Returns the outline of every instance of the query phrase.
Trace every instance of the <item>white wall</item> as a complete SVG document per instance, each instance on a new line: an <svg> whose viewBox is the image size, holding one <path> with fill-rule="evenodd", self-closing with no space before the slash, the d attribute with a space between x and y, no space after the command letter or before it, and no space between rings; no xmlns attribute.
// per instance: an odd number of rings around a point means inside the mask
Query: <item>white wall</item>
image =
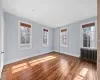
<svg viewBox="0 0 100 80"><path fill-rule="evenodd" d="M80 47L82 46L81 35L82 37L81 30L81 25L84 23L96 21L98 19L95 17L94 17L84 20L74 23L68 25L62 26L58 28L55 28L54 31L54 49L55 51L59 51L59 52L67 54L78 57L80 56ZM68 28L68 47L63 47L59 46L60 44L60 40L59 42L60 36L60 28Z"/></svg>
<svg viewBox="0 0 100 80"><path fill-rule="evenodd" d="M3 52L4 48L3 44L4 46L3 40L4 42L3 38L4 40L3 32L4 28L3 23L4 25L3 20L3 16L2 3L1 5L2 1L0 0L0 76L1 76L1 72L3 68L3 55L5 54L1 54L1 52Z"/></svg>
<svg viewBox="0 0 100 80"><path fill-rule="evenodd" d="M54 51L59 52L60 52L60 43L59 45L60 39L60 35L59 31L60 33L60 28L54 28Z"/></svg>
<svg viewBox="0 0 100 80"><path fill-rule="evenodd" d="M1 5L1 0L0 1L0 33L1 31L1 12L2 14ZM0 78L1 76L1 52L0 54ZM0 45L1 43L1 32L0 34ZM1 50L1 45L0 48Z"/></svg>
<svg viewBox="0 0 100 80"><path fill-rule="evenodd" d="M53 29L43 25L37 23L26 19L15 16L5 12L4 14L5 26L5 54L4 59L5 57L4 62L4 64L12 63L13 62L24 59L30 57L38 55L41 55L43 53L47 53L53 51ZM23 50L19 50L18 45L18 20L19 20L33 24L32 25L32 48L30 49ZM47 47L43 47L42 44L42 28L45 27L49 29L49 45Z"/></svg>

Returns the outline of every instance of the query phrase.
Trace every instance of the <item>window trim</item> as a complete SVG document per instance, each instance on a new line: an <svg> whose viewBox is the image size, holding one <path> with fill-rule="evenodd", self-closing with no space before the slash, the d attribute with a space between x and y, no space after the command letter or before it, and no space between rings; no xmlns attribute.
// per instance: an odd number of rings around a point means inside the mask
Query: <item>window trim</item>
<svg viewBox="0 0 100 80"><path fill-rule="evenodd" d="M62 45L61 42L61 30L63 29L67 29L67 35L69 38L69 33L68 29L69 31L68 27L63 27L65 28L60 28L60 46L63 47L68 47L69 41L68 37L67 40L68 38L67 43L67 45Z"/></svg>
<svg viewBox="0 0 100 80"><path fill-rule="evenodd" d="M18 48L19 50L27 50L27 49L32 49L32 47L33 45L32 45L32 29L33 29L32 23L28 22L28 21L22 21L22 20L18 20ZM30 33L30 47L24 47L24 48L21 48L21 45L23 45L23 46L27 44L20 44L20 23L25 23L25 24L28 24L31 25L31 33ZM28 45L28 44L27 45Z"/></svg>
<svg viewBox="0 0 100 80"><path fill-rule="evenodd" d="M80 32L80 48L93 49L97 49L97 43L96 44L96 47L95 48L91 47L83 47L83 30L82 25L88 24L91 23L95 23L95 31L96 35L95 33L96 37L96 41L97 42L97 24L97 20L93 20L95 21L90 21L81 23Z"/></svg>
<svg viewBox="0 0 100 80"><path fill-rule="evenodd" d="M45 27L43 27L42 30L42 47L48 47L49 45L49 28ZM48 31L47 42L47 44L44 44L43 41L43 35L44 37L43 33L43 29L47 29Z"/></svg>

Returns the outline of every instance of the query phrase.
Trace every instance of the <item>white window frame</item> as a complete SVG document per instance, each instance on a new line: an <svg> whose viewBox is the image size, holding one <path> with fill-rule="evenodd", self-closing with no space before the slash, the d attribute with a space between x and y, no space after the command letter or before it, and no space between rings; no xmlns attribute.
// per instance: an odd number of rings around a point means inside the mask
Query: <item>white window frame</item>
<svg viewBox="0 0 100 80"><path fill-rule="evenodd" d="M44 47L48 47L49 45L49 29L44 27L42 29L42 46ZM47 29L48 31L47 40L47 44L44 44L43 41L43 29Z"/></svg>
<svg viewBox="0 0 100 80"><path fill-rule="evenodd" d="M32 24L30 23L19 20L18 21L18 48L21 50L31 49L32 47ZM30 38L30 44L20 44L20 23L23 23L31 25L31 29ZM20 46L25 46L23 48ZM30 47L27 47L28 46Z"/></svg>
<svg viewBox="0 0 100 80"><path fill-rule="evenodd" d="M92 21L88 22L85 22L81 24L80 33L81 31L80 39L80 43L81 43L80 47L82 48L93 49L97 49L97 42L96 44L97 41L97 21ZM86 24L90 24L88 23L95 23L95 30L96 40L95 45L96 45L95 48L91 47L83 47L83 30L82 25Z"/></svg>
<svg viewBox="0 0 100 80"><path fill-rule="evenodd" d="M68 40L67 41L67 45L62 45L61 40L61 30L63 29L67 29L66 35L67 33L67 40L68 38L69 37L68 34L68 28L60 28L60 46L63 47L68 47L68 45L69 40Z"/></svg>

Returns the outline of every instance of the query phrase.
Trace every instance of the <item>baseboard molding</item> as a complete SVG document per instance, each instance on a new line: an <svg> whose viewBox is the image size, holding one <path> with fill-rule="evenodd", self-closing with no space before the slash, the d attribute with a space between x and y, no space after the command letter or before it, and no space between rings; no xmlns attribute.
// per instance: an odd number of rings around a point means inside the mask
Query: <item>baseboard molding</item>
<svg viewBox="0 0 100 80"><path fill-rule="evenodd" d="M78 57L79 59L80 55L76 55L69 53L65 52L61 52L53 51L55 52L68 55L76 57Z"/></svg>
<svg viewBox="0 0 100 80"><path fill-rule="evenodd" d="M10 64L16 62L29 58L41 55L46 54L51 52L55 52L65 54L77 57L81 57L78 55L73 55L69 53L65 52L61 52L54 50L53 51L47 52L43 52L39 53L36 55L37 54L33 55L32 55L24 57L17 59L5 62L4 65Z"/></svg>
<svg viewBox="0 0 100 80"><path fill-rule="evenodd" d="M79 59L80 55L72 54L69 53L67 54L75 57L78 57Z"/></svg>
<svg viewBox="0 0 100 80"><path fill-rule="evenodd" d="M42 52L37 54L37 55L31 55L26 57L22 57L23 58L15 59L15 60L8 61L4 63L4 66L12 63L17 62L28 58L35 57L35 56L43 55L43 54L46 54L51 52ZM52 52L52 51L51 51Z"/></svg>
<svg viewBox="0 0 100 80"><path fill-rule="evenodd" d="M59 54L59 51L57 50L53 50L53 52L58 52Z"/></svg>

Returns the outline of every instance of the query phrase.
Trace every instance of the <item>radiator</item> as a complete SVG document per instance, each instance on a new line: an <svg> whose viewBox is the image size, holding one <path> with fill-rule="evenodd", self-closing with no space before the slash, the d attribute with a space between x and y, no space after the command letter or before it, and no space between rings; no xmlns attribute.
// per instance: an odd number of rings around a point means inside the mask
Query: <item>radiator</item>
<svg viewBox="0 0 100 80"><path fill-rule="evenodd" d="M80 58L85 59L90 61L97 62L97 50L95 49L91 49L81 48L81 52L80 50L81 53Z"/></svg>

